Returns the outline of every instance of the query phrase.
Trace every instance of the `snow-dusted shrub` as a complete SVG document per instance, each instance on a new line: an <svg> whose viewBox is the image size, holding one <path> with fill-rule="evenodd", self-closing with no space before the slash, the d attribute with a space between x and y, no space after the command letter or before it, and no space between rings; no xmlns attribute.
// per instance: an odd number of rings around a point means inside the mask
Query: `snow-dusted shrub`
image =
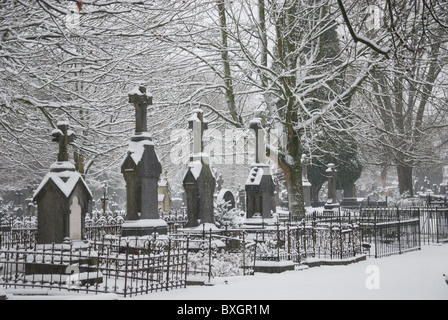
<svg viewBox="0 0 448 320"><path fill-rule="evenodd" d="M230 253L222 251L212 251L211 268L211 273L213 277L222 277L243 275L242 262L242 257L240 253ZM194 253L189 253L188 258L188 268L191 272L198 273L207 274L209 270L209 254L208 250L204 250Z"/></svg>
<svg viewBox="0 0 448 320"><path fill-rule="evenodd" d="M224 228L225 226L225 222L227 222L228 223L230 228L234 228L238 227L240 216L240 210L236 208L230 209L228 208L229 204L228 203L223 201L218 201L220 202L215 203L214 215L215 219L215 223L218 228Z"/></svg>

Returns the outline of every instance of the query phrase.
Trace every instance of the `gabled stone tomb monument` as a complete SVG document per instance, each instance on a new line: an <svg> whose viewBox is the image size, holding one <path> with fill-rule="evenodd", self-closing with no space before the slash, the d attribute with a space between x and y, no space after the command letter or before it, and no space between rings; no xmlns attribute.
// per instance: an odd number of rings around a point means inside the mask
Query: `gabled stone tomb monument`
<svg viewBox="0 0 448 320"><path fill-rule="evenodd" d="M212 171L209 166L208 155L204 153L203 136L204 132L208 127L207 123L204 119L202 110L198 109L193 111L192 115L189 119L189 128L193 130L194 139L193 140L193 153L190 158L190 162L187 170L184 176L183 183L186 195L187 214L188 218L187 227L196 227L202 224L214 224L214 196L216 180Z"/></svg>
<svg viewBox="0 0 448 320"><path fill-rule="evenodd" d="M155 232L162 234L167 234L167 223L159 217L158 208L158 184L159 178L162 172L162 166L155 151L155 147L152 138L147 129L147 107L152 104L152 97L148 96L144 87L140 87L133 90L129 93L129 102L133 104L135 108L135 112L136 126L135 133L131 138L127 154L121 166L121 171L126 182L127 207L127 213L125 221L122 228L122 236L143 236L150 235Z"/></svg>
<svg viewBox="0 0 448 320"><path fill-rule="evenodd" d="M69 123L61 121L57 123L57 129L52 131L53 142L58 142L59 146L58 161L51 165L50 170L34 193L33 200L37 203L38 211L38 231L37 240L38 244L62 243L66 240L80 240L84 239L85 227L85 219L89 203L92 199L92 194L85 182L80 173L75 170L75 166L68 160L68 144L74 141L74 135L73 131L69 130Z"/></svg>

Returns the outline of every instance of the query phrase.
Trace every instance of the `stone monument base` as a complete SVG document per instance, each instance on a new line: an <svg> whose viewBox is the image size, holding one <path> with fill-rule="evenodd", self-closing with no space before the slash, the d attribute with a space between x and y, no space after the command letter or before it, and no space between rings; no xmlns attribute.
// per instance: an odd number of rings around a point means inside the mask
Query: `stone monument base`
<svg viewBox="0 0 448 320"><path fill-rule="evenodd" d="M333 203L327 202L324 206L324 211L334 211L335 209L339 209L341 205L340 204L336 202L337 203Z"/></svg>
<svg viewBox="0 0 448 320"><path fill-rule="evenodd" d="M165 220L161 219L143 219L139 220L131 220L125 221L122 227L122 237L131 237L135 236L139 237L152 235L153 233L164 234L168 234L168 226Z"/></svg>
<svg viewBox="0 0 448 320"><path fill-rule="evenodd" d="M260 261L256 260L255 263L254 268L254 272L269 273L282 273L288 271L294 271L295 269L295 263L292 261Z"/></svg>
<svg viewBox="0 0 448 320"><path fill-rule="evenodd" d="M243 223L243 227L249 229L263 229L266 227L271 226L275 226L279 219L275 218L271 218L267 219L260 216L255 216L254 214L254 216L250 218L246 218Z"/></svg>

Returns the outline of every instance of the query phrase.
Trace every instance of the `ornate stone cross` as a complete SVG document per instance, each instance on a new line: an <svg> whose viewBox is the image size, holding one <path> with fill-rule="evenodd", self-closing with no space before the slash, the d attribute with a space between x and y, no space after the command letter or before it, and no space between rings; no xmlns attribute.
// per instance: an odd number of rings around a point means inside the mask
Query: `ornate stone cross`
<svg viewBox="0 0 448 320"><path fill-rule="evenodd" d="M136 123L136 127L135 131L136 135L140 134L147 131L147 109L149 105L152 105L152 97L146 95L146 87L141 86L132 90L129 94L129 103L133 104L136 110L135 115Z"/></svg>
<svg viewBox="0 0 448 320"><path fill-rule="evenodd" d="M201 109L195 109L193 113L192 117L190 117L189 122L189 129L193 129L193 155L198 155L203 153L204 147L203 141L204 133L208 128L208 123L204 121L203 112Z"/></svg>
<svg viewBox="0 0 448 320"><path fill-rule="evenodd" d="M264 163L266 155L266 149L264 136L264 132L261 118L255 118L249 122L249 127L250 129L254 130L255 134L255 163Z"/></svg>
<svg viewBox="0 0 448 320"><path fill-rule="evenodd" d="M57 129L53 129L52 135L53 139L51 140L54 142L58 142L59 145L58 162L68 162L68 144L73 143L75 136L74 132L71 130L69 130L69 123L65 121L61 121L57 123Z"/></svg>

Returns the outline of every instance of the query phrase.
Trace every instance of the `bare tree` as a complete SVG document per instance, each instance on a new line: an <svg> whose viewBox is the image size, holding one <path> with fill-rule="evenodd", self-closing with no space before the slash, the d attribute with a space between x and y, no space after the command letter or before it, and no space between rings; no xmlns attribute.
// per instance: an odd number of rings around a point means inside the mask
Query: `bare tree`
<svg viewBox="0 0 448 320"><path fill-rule="evenodd" d="M441 20L435 18L427 9L429 4L424 1L397 1L392 3L388 0L384 8L385 13L382 28L388 30L388 37L383 40L389 42L392 49L388 59L377 65L364 89L359 91L365 99L362 110L366 122L373 130L370 139L373 149L377 155L379 150L384 150L392 164L396 166L400 194L408 193L413 196L413 168L422 163L435 163L438 159L433 148L437 131L446 128L446 98L444 94L446 87L445 81L448 33Z"/></svg>

